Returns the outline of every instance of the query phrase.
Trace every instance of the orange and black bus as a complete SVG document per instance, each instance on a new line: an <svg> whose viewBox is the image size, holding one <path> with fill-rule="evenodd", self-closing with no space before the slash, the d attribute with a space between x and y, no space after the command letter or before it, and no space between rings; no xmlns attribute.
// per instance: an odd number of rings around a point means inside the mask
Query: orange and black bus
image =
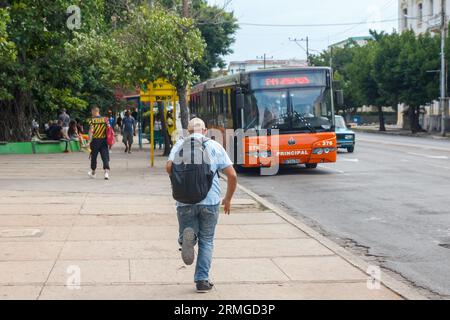
<svg viewBox="0 0 450 320"><path fill-rule="evenodd" d="M190 96L190 112L195 116L202 118L210 129L214 128L222 131L231 130L238 130L246 132L267 132L271 139L262 140L259 136L245 136L243 141L238 141L245 146L244 155L244 161L237 163L235 151L234 162L244 168L266 166L269 158L272 163L276 161L279 165L291 165L304 164L308 168L316 168L319 163L335 162L337 157L334 111L334 95L332 86L331 69L322 67L304 67L306 68L270 69L241 73L207 81L192 88ZM278 145L275 152L270 142L276 140Z"/></svg>

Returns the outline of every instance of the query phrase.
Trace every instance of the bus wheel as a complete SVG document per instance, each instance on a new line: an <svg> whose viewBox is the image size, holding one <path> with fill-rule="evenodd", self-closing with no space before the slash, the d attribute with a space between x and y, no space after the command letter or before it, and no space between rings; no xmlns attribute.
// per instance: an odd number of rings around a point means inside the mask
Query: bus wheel
<svg viewBox="0 0 450 320"><path fill-rule="evenodd" d="M352 147L347 148L348 153L354 153L355 146L354 148L354 146Z"/></svg>
<svg viewBox="0 0 450 320"><path fill-rule="evenodd" d="M309 169L316 169L318 166L318 164L306 164L306 168Z"/></svg>

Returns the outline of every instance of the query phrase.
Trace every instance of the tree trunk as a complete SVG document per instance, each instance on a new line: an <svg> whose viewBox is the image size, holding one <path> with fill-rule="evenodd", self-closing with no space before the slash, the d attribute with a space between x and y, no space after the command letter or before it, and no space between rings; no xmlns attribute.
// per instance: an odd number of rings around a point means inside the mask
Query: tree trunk
<svg viewBox="0 0 450 320"><path fill-rule="evenodd" d="M189 121L188 97L188 84L184 84L186 85L179 86L177 89L178 94L179 98L180 108L181 120L182 128L186 130L187 130ZM174 121L176 121L176 115L173 116L175 117Z"/></svg>
<svg viewBox="0 0 450 320"><path fill-rule="evenodd" d="M32 110L34 109L30 101L28 93L17 91L13 100L9 101L0 102L0 108L1 112L0 121L0 141L15 142L21 142L30 141L31 137Z"/></svg>
<svg viewBox="0 0 450 320"><path fill-rule="evenodd" d="M379 125L379 131L384 132L386 131L385 120L383 109L382 105L381 107L380 105L378 108L379 118L380 127Z"/></svg>

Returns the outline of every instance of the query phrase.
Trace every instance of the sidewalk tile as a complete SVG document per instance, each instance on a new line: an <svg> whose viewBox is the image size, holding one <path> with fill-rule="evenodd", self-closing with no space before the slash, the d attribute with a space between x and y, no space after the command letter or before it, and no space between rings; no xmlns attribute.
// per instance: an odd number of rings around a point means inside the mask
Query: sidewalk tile
<svg viewBox="0 0 450 320"><path fill-rule="evenodd" d="M122 259L173 258L177 258L179 254L176 238L173 241L169 240L137 241L94 241L72 242L68 242L64 247L61 254L60 259L65 260L99 260Z"/></svg>
<svg viewBox="0 0 450 320"><path fill-rule="evenodd" d="M32 212L27 215L4 215L0 214L0 225L2 228L5 227L15 226L16 227L36 227L53 226L58 227L71 226L75 220L77 216L75 215L36 215Z"/></svg>
<svg viewBox="0 0 450 320"><path fill-rule="evenodd" d="M269 259L213 259L212 278L215 283L244 282L272 282L285 281L289 280L279 268Z"/></svg>
<svg viewBox="0 0 450 320"><path fill-rule="evenodd" d="M253 240L216 240L216 251L215 256L221 258L264 257L282 257L305 256L312 256L331 255L334 253L315 240L311 239L275 239Z"/></svg>
<svg viewBox="0 0 450 320"><path fill-rule="evenodd" d="M308 236L297 228L289 224L283 223L285 224L261 225L246 225L238 226L241 230L248 238L259 239L275 239L304 238L308 238Z"/></svg>
<svg viewBox="0 0 450 320"><path fill-rule="evenodd" d="M40 299L45 300L76 300L80 299L89 300L171 300L217 300L219 297L216 291L206 294L196 294L194 284L186 284L184 285L122 285L100 286L84 286L79 290L69 290L68 288L59 286L46 286L44 289Z"/></svg>
<svg viewBox="0 0 450 320"><path fill-rule="evenodd" d="M130 264L131 268L131 279L133 282L137 282L159 284L193 284L194 280L193 280L195 269L195 265L191 266L185 266L182 261L180 256L178 253L178 258L172 259L162 259L140 260L131 260Z"/></svg>
<svg viewBox="0 0 450 320"><path fill-rule="evenodd" d="M73 228L69 238L70 241L114 241L121 240L128 241L161 240L170 240L177 239L178 235L178 231L176 227L172 226L93 226L87 227L75 227Z"/></svg>
<svg viewBox="0 0 450 320"><path fill-rule="evenodd" d="M249 296L254 300L398 300L402 298L384 287L379 290L368 290L366 282L354 283L337 283L327 282L325 283L294 283L272 284L221 284L216 287L221 300L235 300L248 299Z"/></svg>
<svg viewBox="0 0 450 320"><path fill-rule="evenodd" d="M43 241L41 242L0 242L0 261L15 261L24 260L28 261L33 260L55 260L63 245L63 242L55 242Z"/></svg>
<svg viewBox="0 0 450 320"><path fill-rule="evenodd" d="M0 285L17 284L43 284L46 280L55 262L50 260L48 261L30 261L8 262L0 261Z"/></svg>
<svg viewBox="0 0 450 320"><path fill-rule="evenodd" d="M242 225L249 224L253 225L258 224L277 224L286 223L283 219L273 213L247 213L243 214L231 214L230 216L226 216L222 215L219 219L219 223L223 225Z"/></svg>
<svg viewBox="0 0 450 320"><path fill-rule="evenodd" d="M92 215L85 215L79 216L74 226L178 226L178 221L175 213L172 215L158 215L154 214L138 215L130 215L112 216L106 215L102 216Z"/></svg>
<svg viewBox="0 0 450 320"><path fill-rule="evenodd" d="M75 270L80 270L80 277L81 285L98 284L123 283L129 282L129 260L106 260L102 261L96 260L89 261L83 260L85 261L58 261L53 269L48 281L48 285L59 285L64 286L71 276L75 275Z"/></svg>
<svg viewBox="0 0 450 320"><path fill-rule="evenodd" d="M4 286L0 285L0 300L35 300L37 299L42 288L41 286L33 286L29 285L23 286Z"/></svg>
<svg viewBox="0 0 450 320"><path fill-rule="evenodd" d="M0 226L0 242L31 242L54 241L64 241L68 236L70 232L71 228L69 227L4 227ZM35 236L28 235L32 231L40 232Z"/></svg>
<svg viewBox="0 0 450 320"><path fill-rule="evenodd" d="M291 280L308 281L344 281L355 280L366 281L369 277L361 271L352 266L345 260L337 256L330 257L311 257L305 258L301 257L291 258L275 258L274 262L282 269L284 273L288 275Z"/></svg>
<svg viewBox="0 0 450 320"><path fill-rule="evenodd" d="M37 215L64 215L79 214L81 207L81 203L79 204L55 204L51 205L41 204L33 204L32 214ZM30 206L26 203L22 203L21 205L13 204L0 204L0 215L30 215Z"/></svg>

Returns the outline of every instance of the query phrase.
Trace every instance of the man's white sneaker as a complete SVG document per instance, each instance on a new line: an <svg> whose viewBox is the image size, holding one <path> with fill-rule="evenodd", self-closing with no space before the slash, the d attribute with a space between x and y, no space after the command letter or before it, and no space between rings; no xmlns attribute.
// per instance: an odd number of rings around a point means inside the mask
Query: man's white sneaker
<svg viewBox="0 0 450 320"><path fill-rule="evenodd" d="M96 178L96 174L91 171L89 173L88 171L88 175L91 179L95 179Z"/></svg>
<svg viewBox="0 0 450 320"><path fill-rule="evenodd" d="M105 180L109 180L110 179L109 174L109 172L105 171L105 172L104 176Z"/></svg>

